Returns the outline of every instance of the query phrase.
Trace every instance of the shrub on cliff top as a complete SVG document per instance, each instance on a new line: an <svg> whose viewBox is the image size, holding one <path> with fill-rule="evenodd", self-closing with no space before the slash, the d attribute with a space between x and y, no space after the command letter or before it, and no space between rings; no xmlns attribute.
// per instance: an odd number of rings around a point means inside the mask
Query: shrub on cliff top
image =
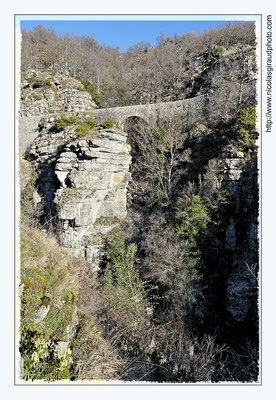
<svg viewBox="0 0 276 400"><path fill-rule="evenodd" d="M90 82L88 81L83 80L79 77L76 77L76 79L80 81L84 87L85 91L87 91L91 96L94 102L100 107L105 97L105 95L101 92L97 91L96 87Z"/></svg>
<svg viewBox="0 0 276 400"><path fill-rule="evenodd" d="M54 127L59 131L63 130L68 126L72 125L76 123L78 119L77 116L71 115L73 116L69 116L61 115L60 117L55 120Z"/></svg>
<svg viewBox="0 0 276 400"><path fill-rule="evenodd" d="M258 136L256 129L256 112L255 107L251 106L252 107L247 107L242 110L235 123L233 128L234 128L235 139L236 139L238 145L242 150L253 146Z"/></svg>
<svg viewBox="0 0 276 400"><path fill-rule="evenodd" d="M34 74L27 78L28 83L31 84L34 89L42 87L49 87L51 86L51 82L49 78L44 79L42 78L37 77L37 76L34 72Z"/></svg>
<svg viewBox="0 0 276 400"><path fill-rule="evenodd" d="M75 131L75 135L79 137L83 137L87 135L91 130L92 129L96 127L97 125L96 121L92 119L89 119L81 123L76 127Z"/></svg>
<svg viewBox="0 0 276 400"><path fill-rule="evenodd" d="M103 122L102 123L103 128L107 129L108 128L112 128L114 125L114 121L109 119L108 119Z"/></svg>

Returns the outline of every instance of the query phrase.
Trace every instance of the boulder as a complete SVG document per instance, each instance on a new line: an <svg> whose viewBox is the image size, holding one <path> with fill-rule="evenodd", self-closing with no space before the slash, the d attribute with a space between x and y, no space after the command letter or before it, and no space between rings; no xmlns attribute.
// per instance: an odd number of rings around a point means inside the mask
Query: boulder
<svg viewBox="0 0 276 400"><path fill-rule="evenodd" d="M50 309L50 305L46 306L42 305L37 311L35 315L34 322L35 323L39 323L44 320L48 313Z"/></svg>
<svg viewBox="0 0 276 400"><path fill-rule="evenodd" d="M56 354L60 357L64 357L63 356L65 353L67 349L69 342L67 341L58 341L55 345L54 350Z"/></svg>

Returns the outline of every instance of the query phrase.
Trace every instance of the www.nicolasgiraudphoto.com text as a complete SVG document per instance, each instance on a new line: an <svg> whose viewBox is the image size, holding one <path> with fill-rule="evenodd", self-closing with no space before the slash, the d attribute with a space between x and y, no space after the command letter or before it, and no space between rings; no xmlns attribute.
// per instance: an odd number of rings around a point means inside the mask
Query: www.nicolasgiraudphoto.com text
<svg viewBox="0 0 276 400"><path fill-rule="evenodd" d="M265 89L267 93L266 112L265 116L266 118L266 132L271 132L272 126L272 75L273 71L272 62L272 55L273 51L272 42L272 15L268 15L267 18L267 23L266 46L266 89Z"/></svg>

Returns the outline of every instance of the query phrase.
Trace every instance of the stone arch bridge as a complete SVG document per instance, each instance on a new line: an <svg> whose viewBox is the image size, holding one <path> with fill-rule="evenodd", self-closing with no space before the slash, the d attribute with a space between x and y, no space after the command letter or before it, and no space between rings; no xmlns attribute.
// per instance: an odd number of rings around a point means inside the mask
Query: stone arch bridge
<svg viewBox="0 0 276 400"><path fill-rule="evenodd" d="M93 115L97 121L102 122L107 119L114 120L123 130L126 123L129 118L136 117L140 118L149 124L153 121L155 121L158 114L162 118L183 113L186 111L197 111L200 115L209 100L209 95L204 95L188 99L176 101L151 104L128 106L93 110Z"/></svg>
<svg viewBox="0 0 276 400"><path fill-rule="evenodd" d="M125 129L127 120L133 117L137 117L140 118L147 123L154 121L158 115L162 118L183 113L188 111L192 113L196 112L197 115L203 114L207 104L212 103L212 99L214 95L207 95L198 96L193 98L170 102L152 104L118 107L92 110L88 112L84 111L85 114L90 113L99 123L104 121L107 119L114 120L119 125L121 129ZM51 116L49 114L45 115L41 114L39 115L23 116L19 116L17 129L18 135L19 152L23 154L27 148L38 135L39 134L38 127L39 122L42 118ZM53 113L51 114L54 118L60 114Z"/></svg>
<svg viewBox="0 0 276 400"><path fill-rule="evenodd" d="M150 104L99 109L95 109L88 111L77 111L78 115L82 112L86 114L91 113L98 123L102 122L108 119L114 120L118 124L121 129L125 130L128 119L135 118L140 118L147 123L155 122L157 115L163 118L179 114L185 115L195 115L199 119L208 115L208 107L216 108L216 102L227 102L231 96L235 97L235 93L231 93L221 88L212 93L206 94L183 100ZM60 112L45 115L41 114L37 115L24 116L20 116L16 122L16 132L18 140L15 141L17 146L19 146L19 153L23 154L28 147L39 133L38 128L39 122L42 118L52 116L54 118L60 115ZM253 94L255 93L254 89L255 81L244 84L243 89L244 93L252 91L252 83L253 85ZM74 114L66 112L64 114Z"/></svg>

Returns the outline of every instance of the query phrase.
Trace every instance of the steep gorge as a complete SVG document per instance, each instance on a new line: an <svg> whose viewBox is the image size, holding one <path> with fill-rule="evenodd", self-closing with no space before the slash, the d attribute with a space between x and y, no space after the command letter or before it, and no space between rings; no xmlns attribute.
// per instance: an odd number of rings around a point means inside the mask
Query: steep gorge
<svg viewBox="0 0 276 400"><path fill-rule="evenodd" d="M34 189L31 198L33 208L39 210L39 222L44 228L53 230L61 246L85 264L82 274L78 310L97 320L103 331L103 336L116 351L116 358L131 360L133 373L113 374L125 380L138 379L165 381L234 380L257 380L258 374L258 290L257 286L258 264L258 176L255 118L255 82L253 77L237 92L219 91L188 99L169 113L160 114L160 106L150 109L151 121L142 120L140 114L133 114L126 125L116 121L116 108L105 111L106 120L97 117L96 106L91 97L75 78L45 72L26 75L22 84L21 115L33 123L31 133L29 122L24 118L23 131L31 134L31 139L23 140L23 156L35 170ZM201 357L208 342L207 335L217 336L217 345L227 344L232 349L228 356L234 360L240 349L244 352L238 361L246 365L249 350L253 368L241 373L232 365L221 372L210 364L206 369ZM70 340L78 334L80 315L71 326L73 333L65 341L66 346L74 347ZM97 306L96 294L103 283L104 305ZM146 295L149 286L153 292L153 297ZM37 323L42 327L47 314ZM130 288L125 286L125 279L130 279ZM57 306L47 304L47 312ZM81 379L92 376L86 371ZM190 338L198 334L193 344ZM215 355L218 365L220 355Z"/></svg>

